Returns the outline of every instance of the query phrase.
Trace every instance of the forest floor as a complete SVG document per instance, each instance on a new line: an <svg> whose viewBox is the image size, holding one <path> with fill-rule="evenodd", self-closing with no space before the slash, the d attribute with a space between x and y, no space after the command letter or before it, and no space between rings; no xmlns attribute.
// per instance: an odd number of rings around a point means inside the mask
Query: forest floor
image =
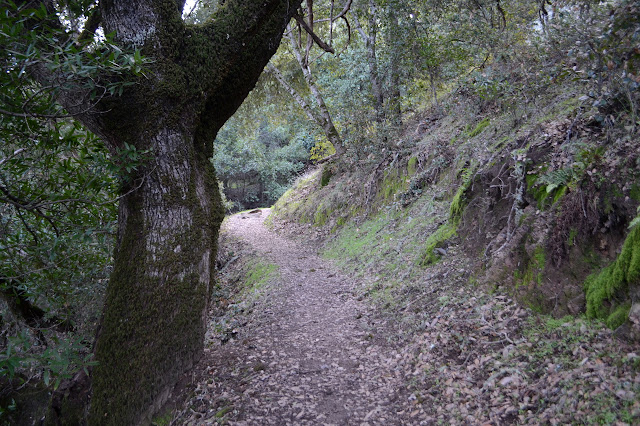
<svg viewBox="0 0 640 426"><path fill-rule="evenodd" d="M361 278L344 274L317 254L318 246L278 235L263 226L269 209L228 217L223 226L221 250L229 252L220 273L225 287L241 280L229 271L248 270L242 291L218 297L218 309L214 309L203 360L183 385L190 393L185 404L172 415L172 424L287 425L514 424L638 424L640 417L638 357L633 348L612 338L610 331L578 319L553 320L533 314L504 296L458 285L443 287L438 279L423 283L423 292L416 296L416 304L393 312L372 304L363 289L368 285ZM402 316L415 308L428 317L418 326L404 322Z"/></svg>
<svg viewBox="0 0 640 426"><path fill-rule="evenodd" d="M265 209L257 213L230 216L224 225L225 238L238 238L251 247L266 266L260 269L263 275L275 270L274 279L262 284L261 293L252 306L232 319L233 326L212 331L206 354L205 368L195 394L202 404L191 411L185 424L214 423L222 419L229 424L245 425L324 424L392 424L409 419L414 408L397 366L399 351L384 338L394 331L371 307L356 296L357 283L341 274L317 255L313 249L276 235L264 227L263 222L269 211Z"/></svg>

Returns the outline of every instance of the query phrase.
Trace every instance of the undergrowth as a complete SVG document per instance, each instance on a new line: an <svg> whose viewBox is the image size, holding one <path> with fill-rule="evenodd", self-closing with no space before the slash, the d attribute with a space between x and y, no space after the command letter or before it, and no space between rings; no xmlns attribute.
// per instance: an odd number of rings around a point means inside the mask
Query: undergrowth
<svg viewBox="0 0 640 426"><path fill-rule="evenodd" d="M584 285L587 299L587 309L586 313L589 318L603 319L607 325L612 328L618 327L627 319L630 307L627 301L627 293L631 285L636 285L640 276L640 227L633 227L623 244L621 252L615 261L600 272L589 276Z"/></svg>

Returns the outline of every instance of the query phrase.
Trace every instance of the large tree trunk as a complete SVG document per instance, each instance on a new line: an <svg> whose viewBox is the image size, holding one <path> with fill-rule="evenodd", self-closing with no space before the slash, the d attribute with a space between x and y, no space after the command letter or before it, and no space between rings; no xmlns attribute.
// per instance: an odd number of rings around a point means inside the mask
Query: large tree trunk
<svg viewBox="0 0 640 426"><path fill-rule="evenodd" d="M160 128L150 136L150 146L155 155L139 178L141 186L121 199L119 210L119 228L114 269L107 292L105 309L95 354L100 363L93 372L92 422L108 424L131 424L146 419L163 403L182 372L192 367L201 354L206 323L207 304L213 280L218 230L224 215L212 166L205 153L195 150L192 134L180 128Z"/></svg>

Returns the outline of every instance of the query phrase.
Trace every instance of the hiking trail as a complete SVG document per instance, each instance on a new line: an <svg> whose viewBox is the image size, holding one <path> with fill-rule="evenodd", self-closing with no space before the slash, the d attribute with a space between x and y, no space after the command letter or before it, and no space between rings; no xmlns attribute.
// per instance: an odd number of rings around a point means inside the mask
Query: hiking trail
<svg viewBox="0 0 640 426"><path fill-rule="evenodd" d="M276 235L262 224L269 213L267 208L256 214L240 214L229 217L223 231L247 243L260 257L278 266L278 277L257 301L247 321L228 342L206 350L211 377L202 398L211 404L204 417L216 414L211 421L226 414L229 425L295 425L398 424L409 414L410 402L400 374L395 374L399 353L385 338L392 331L367 303L358 300L355 292L356 282L344 276L316 254L313 249Z"/></svg>

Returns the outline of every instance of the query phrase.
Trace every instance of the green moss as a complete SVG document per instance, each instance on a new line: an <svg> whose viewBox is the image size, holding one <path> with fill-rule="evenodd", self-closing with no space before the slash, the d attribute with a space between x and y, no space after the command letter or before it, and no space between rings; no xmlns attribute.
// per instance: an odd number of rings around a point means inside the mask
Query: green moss
<svg viewBox="0 0 640 426"><path fill-rule="evenodd" d="M631 186L630 193L630 198L631 198L635 201L640 202L640 185L639 185L635 183Z"/></svg>
<svg viewBox="0 0 640 426"><path fill-rule="evenodd" d="M91 408L91 424L133 424L157 402L157 398L173 385L182 372L191 367L202 351L205 323L203 315L215 281L214 268L210 268L210 276L199 276L204 264L216 258L218 230L224 215L214 170L207 158L198 153L188 159L193 169L186 188L170 178L160 183L167 192L160 205L154 204L151 210L144 196L151 191L138 191L124 198L120 203L128 214L122 224L124 231L114 256L114 268L107 290L105 308L96 350L97 365L92 374L93 394ZM191 226L178 227L162 221L163 227L146 219L151 213L158 216L189 209ZM196 186L197 181L203 182L210 202L205 206L198 198Z"/></svg>
<svg viewBox="0 0 640 426"><path fill-rule="evenodd" d="M327 221L331 213L331 209L324 203L320 203L320 204L314 214L314 218L313 223L315 226L323 226Z"/></svg>
<svg viewBox="0 0 640 426"><path fill-rule="evenodd" d="M523 303L533 310L540 313L544 313L544 301L541 299L538 287L542 282L546 265L546 254L543 246L537 246L529 258L525 260L524 269L515 269L513 275L516 289L522 288L520 294L520 298Z"/></svg>
<svg viewBox="0 0 640 426"><path fill-rule="evenodd" d="M462 181L462 183L451 200L451 206L449 206L449 221L457 226L462 218L462 214L467 204L467 200L465 195L471 184L475 168L470 168L465 171Z"/></svg>
<svg viewBox="0 0 640 426"><path fill-rule="evenodd" d="M233 410L233 407L231 406L225 406L216 412L215 417L219 419L223 418L225 415Z"/></svg>
<svg viewBox="0 0 640 426"><path fill-rule="evenodd" d="M380 250L380 243L389 237L384 231L390 220L387 215L381 214L357 226L351 224L342 229L338 237L329 245L324 253L326 257L343 261L350 259L356 259L362 256L368 259L372 258L378 254Z"/></svg>
<svg viewBox="0 0 640 426"><path fill-rule="evenodd" d="M322 170L321 178L320 181L321 187L323 187L327 186L333 174L329 166L325 165Z"/></svg>
<svg viewBox="0 0 640 426"><path fill-rule="evenodd" d="M440 255L435 252L437 248L442 248L442 245L456 234L456 226L448 222L439 227L436 231L427 238L426 245L420 264L422 266L427 266L437 262L440 259Z"/></svg>
<svg viewBox="0 0 640 426"><path fill-rule="evenodd" d="M468 135L469 138L472 138L478 135L483 131L485 130L487 126L489 126L490 122L490 118L485 118L479 122L473 130L469 131L467 135Z"/></svg>
<svg viewBox="0 0 640 426"><path fill-rule="evenodd" d="M417 169L417 157L413 156L409 158L407 165L407 175L412 176L416 173Z"/></svg>
<svg viewBox="0 0 640 426"><path fill-rule="evenodd" d="M619 306L609 315L605 321L606 325L611 329L615 329L625 323L628 318L631 306L630 301Z"/></svg>
<svg viewBox="0 0 640 426"><path fill-rule="evenodd" d="M629 296L629 287L637 285L640 278L640 227L636 227L631 230L624 243L620 254L615 261L600 272L589 276L585 282L584 286L586 294L587 308L587 317L604 320L608 324L614 325L619 323L623 311L618 308L627 303Z"/></svg>
<svg viewBox="0 0 640 426"><path fill-rule="evenodd" d="M576 239L578 232L576 228L571 228L569 232L569 235L567 241L567 245L570 247L574 246L576 241Z"/></svg>
<svg viewBox="0 0 640 426"><path fill-rule="evenodd" d="M407 185L406 179L402 177L398 169L393 169L386 172L382 182L380 188L379 192L380 196L384 202L389 202L394 200L396 194L398 194L406 190Z"/></svg>
<svg viewBox="0 0 640 426"><path fill-rule="evenodd" d="M274 279L278 276L278 265L258 259L252 263L246 275L245 284L248 291L255 292L259 292L264 286L266 284Z"/></svg>
<svg viewBox="0 0 640 426"><path fill-rule="evenodd" d="M163 415L154 417L154 418L151 424L153 426L166 426L170 425L173 419L173 415L170 412Z"/></svg>

